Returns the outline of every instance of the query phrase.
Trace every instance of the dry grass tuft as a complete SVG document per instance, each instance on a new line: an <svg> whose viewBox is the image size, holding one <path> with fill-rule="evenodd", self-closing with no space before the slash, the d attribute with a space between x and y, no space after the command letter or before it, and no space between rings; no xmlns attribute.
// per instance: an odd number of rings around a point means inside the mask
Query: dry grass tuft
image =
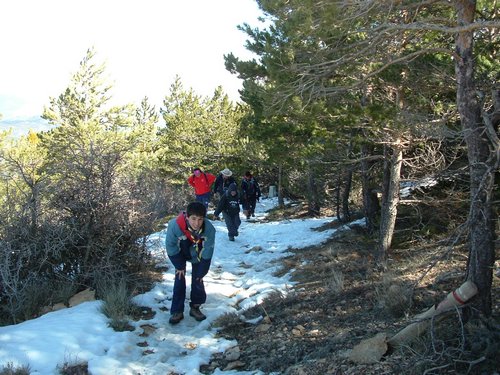
<svg viewBox="0 0 500 375"><path fill-rule="evenodd" d="M0 369L0 375L30 375L31 371L30 365L16 366L13 363L9 362Z"/></svg>
<svg viewBox="0 0 500 375"><path fill-rule="evenodd" d="M333 269L331 273L325 282L325 288L328 292L334 296L338 295L343 291L344 287L344 275L342 271Z"/></svg>
<svg viewBox="0 0 500 375"><path fill-rule="evenodd" d="M383 276L381 284L375 289L375 294L378 305L380 307L391 316L396 318L404 316L410 309L411 305L413 292L412 288L395 279L395 277L391 274L387 274Z"/></svg>
<svg viewBox="0 0 500 375"><path fill-rule="evenodd" d="M59 374L64 375L89 375L88 368L88 363L84 362L86 363L64 363L63 365L59 366L58 367Z"/></svg>
<svg viewBox="0 0 500 375"><path fill-rule="evenodd" d="M110 319L109 325L116 331L130 331L134 329L129 323L129 315L133 314L136 309L136 305L131 300L132 296L127 287L125 279L120 279L108 285L103 292L103 305L101 309L104 314Z"/></svg>
<svg viewBox="0 0 500 375"><path fill-rule="evenodd" d="M236 312L232 312L230 313L226 313L222 315L215 320L213 324L214 327L226 327L231 325L235 325L241 323L241 321L237 313Z"/></svg>

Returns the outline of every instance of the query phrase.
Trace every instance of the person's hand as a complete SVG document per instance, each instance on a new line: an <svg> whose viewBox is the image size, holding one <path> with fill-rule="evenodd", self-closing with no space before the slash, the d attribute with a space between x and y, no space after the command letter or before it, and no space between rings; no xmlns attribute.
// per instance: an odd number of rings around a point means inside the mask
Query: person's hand
<svg viewBox="0 0 500 375"><path fill-rule="evenodd" d="M175 275L175 276L179 278L179 280L180 280L185 277L185 269L183 270L177 270L176 268Z"/></svg>

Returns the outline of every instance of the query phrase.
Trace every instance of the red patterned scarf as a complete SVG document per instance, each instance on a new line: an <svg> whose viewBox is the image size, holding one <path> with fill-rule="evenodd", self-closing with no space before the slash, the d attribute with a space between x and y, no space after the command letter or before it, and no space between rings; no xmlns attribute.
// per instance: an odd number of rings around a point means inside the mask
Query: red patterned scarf
<svg viewBox="0 0 500 375"><path fill-rule="evenodd" d="M185 212L181 212L177 217L176 221L180 228L186 236L189 241L193 243L196 248L197 256L198 260L201 260L201 256L203 249L203 239L202 235L203 230L203 226L197 231L190 227Z"/></svg>

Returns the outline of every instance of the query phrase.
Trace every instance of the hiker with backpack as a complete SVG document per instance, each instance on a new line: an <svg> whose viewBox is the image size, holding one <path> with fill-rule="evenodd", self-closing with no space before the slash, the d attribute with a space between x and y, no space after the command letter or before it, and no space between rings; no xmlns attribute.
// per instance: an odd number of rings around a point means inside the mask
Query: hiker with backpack
<svg viewBox="0 0 500 375"><path fill-rule="evenodd" d="M213 185L213 192L217 199L220 199L227 190L229 186L231 183L235 183L237 185L236 181L232 175L232 171L230 169L226 168L220 172L217 176Z"/></svg>
<svg viewBox="0 0 500 375"><path fill-rule="evenodd" d="M234 241L236 236L238 236L238 230L241 223L241 220L239 216L241 200L238 192L236 183L231 183L228 188L226 192L222 195L218 204L214 212L214 217L217 219L222 212L228 232L228 236L230 241Z"/></svg>
<svg viewBox="0 0 500 375"><path fill-rule="evenodd" d="M193 173L188 179L188 184L194 188L195 193L196 201L203 203L208 210L208 205L211 199L211 188L216 178L213 174L207 172L203 172L199 167L193 169Z"/></svg>
<svg viewBox="0 0 500 375"><path fill-rule="evenodd" d="M246 171L241 183L242 196L243 208L243 212L248 220L251 216L254 217L255 213L256 201L260 200L261 194L259 185L257 181L253 175L248 171Z"/></svg>

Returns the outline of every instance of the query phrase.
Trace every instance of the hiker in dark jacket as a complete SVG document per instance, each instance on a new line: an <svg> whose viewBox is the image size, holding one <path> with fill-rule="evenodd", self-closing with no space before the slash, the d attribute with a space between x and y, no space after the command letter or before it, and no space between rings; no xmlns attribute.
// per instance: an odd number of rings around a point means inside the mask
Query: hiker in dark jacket
<svg viewBox="0 0 500 375"><path fill-rule="evenodd" d="M222 196L213 215L217 218L221 212L222 212L228 232L229 240L234 242L234 237L238 236L238 230L241 223L241 219L239 218L240 206L241 201L235 182L229 185L227 192L222 195Z"/></svg>
<svg viewBox="0 0 500 375"><path fill-rule="evenodd" d="M219 194L219 199L221 198L223 194L227 191L228 188L231 183L235 183L236 185L236 181L232 175L232 171L227 168L226 168L220 172L217 176L213 185L213 193L215 194Z"/></svg>
<svg viewBox="0 0 500 375"><path fill-rule="evenodd" d="M243 211L247 219L255 216L256 201L260 199L261 193L259 185L257 181L253 175L249 171L248 170L242 180L241 187L242 193Z"/></svg>
<svg viewBox="0 0 500 375"><path fill-rule="evenodd" d="M200 322L207 318L200 310L200 306L206 302L206 294L203 281L203 277L208 273L213 255L215 242L215 229L212 223L206 219L206 206L201 202L192 202L187 207L186 212L182 212L175 218L169 221L167 231L165 243L167 254L175 269L175 278L172 298L170 324L178 324L184 317L183 313L186 294L186 262L192 262L190 305L190 315Z"/></svg>

